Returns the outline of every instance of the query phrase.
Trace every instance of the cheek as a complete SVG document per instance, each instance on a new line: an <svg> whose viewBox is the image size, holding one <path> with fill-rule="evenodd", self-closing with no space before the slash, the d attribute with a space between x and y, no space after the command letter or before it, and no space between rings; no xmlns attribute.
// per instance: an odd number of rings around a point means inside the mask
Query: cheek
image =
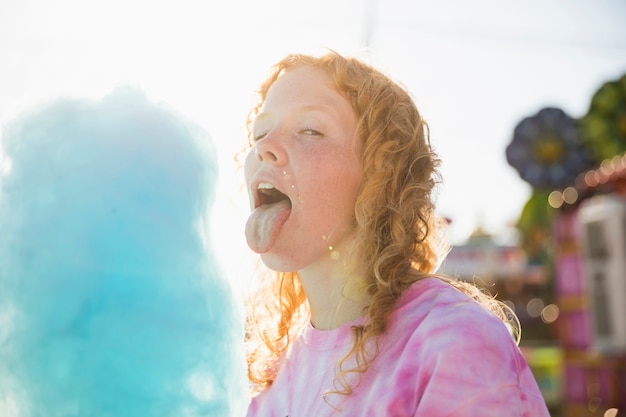
<svg viewBox="0 0 626 417"><path fill-rule="evenodd" d="M361 186L362 180L362 175L359 164L353 160L343 160L334 170L328 170L328 167L319 167L315 172L327 172L324 178L317 177L318 181L316 189L318 202L323 205L320 210L324 211L327 216L336 219L340 218L353 217L355 202Z"/></svg>
<svg viewBox="0 0 626 417"><path fill-rule="evenodd" d="M253 198L250 194L249 186L252 175L256 169L257 161L255 155L254 150L250 150L246 156L244 163L244 179L246 186L247 192L251 207L253 204Z"/></svg>
<svg viewBox="0 0 626 417"><path fill-rule="evenodd" d="M335 186L342 195L342 201L349 202L353 206L362 183L363 177L360 161L356 159L354 155L350 153L346 157L341 165L341 167L337 172L335 179L336 184Z"/></svg>
<svg viewBox="0 0 626 417"><path fill-rule="evenodd" d="M244 163L244 172L246 183L249 179L253 171L253 166L257 164L256 163L257 161L255 157L255 153L254 149L250 149L252 150L249 150L245 158Z"/></svg>

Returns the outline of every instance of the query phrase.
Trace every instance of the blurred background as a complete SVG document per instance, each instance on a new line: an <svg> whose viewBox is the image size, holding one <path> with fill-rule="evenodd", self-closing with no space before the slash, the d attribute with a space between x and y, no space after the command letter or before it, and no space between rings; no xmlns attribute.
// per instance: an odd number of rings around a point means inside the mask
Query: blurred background
<svg viewBox="0 0 626 417"><path fill-rule="evenodd" d="M448 235L454 248L441 269L464 279L476 280L516 310L522 324L522 345L555 416L611 416L616 407L625 412L626 291L624 261L626 250L618 251L624 230L621 187L623 143L626 137L626 4L623 0L429 1L387 0L254 1L68 0L0 0L0 122L5 122L48 97L65 96L100 98L119 85L133 86L201 125L215 141L220 165L220 182L214 215L213 237L227 273L243 288L250 275L242 229L248 212L247 199L240 187L242 178L233 157L245 142L243 124L258 85L273 63L289 52L316 52L330 48L368 60L408 88L430 126L433 144L443 160L442 173L445 180L438 193L438 212L450 221Z"/></svg>

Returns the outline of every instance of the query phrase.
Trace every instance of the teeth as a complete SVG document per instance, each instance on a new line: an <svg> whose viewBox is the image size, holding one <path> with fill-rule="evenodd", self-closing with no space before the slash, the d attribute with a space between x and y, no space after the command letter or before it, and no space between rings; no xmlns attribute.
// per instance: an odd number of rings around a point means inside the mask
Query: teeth
<svg viewBox="0 0 626 417"><path fill-rule="evenodd" d="M281 202L287 201L291 204L289 197L284 194L274 187L274 185L268 182L260 182L257 187L257 195L255 199L255 203L257 207L263 205L269 205Z"/></svg>

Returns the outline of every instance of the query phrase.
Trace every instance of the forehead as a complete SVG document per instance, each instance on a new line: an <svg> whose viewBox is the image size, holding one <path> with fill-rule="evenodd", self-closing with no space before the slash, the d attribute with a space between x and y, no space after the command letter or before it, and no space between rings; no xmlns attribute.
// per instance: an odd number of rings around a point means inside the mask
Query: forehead
<svg viewBox="0 0 626 417"><path fill-rule="evenodd" d="M292 67L285 70L278 76L276 80L270 87L270 89L275 89L282 84L292 85L318 83L330 88L332 85L332 80L330 74L322 68L309 65L304 65L302 66Z"/></svg>
<svg viewBox="0 0 626 417"><path fill-rule="evenodd" d="M354 118L355 114L350 103L336 88L330 75L322 69L309 66L304 66L289 70L281 75L269 88L257 119L262 119L269 114L294 111L319 110L340 117Z"/></svg>

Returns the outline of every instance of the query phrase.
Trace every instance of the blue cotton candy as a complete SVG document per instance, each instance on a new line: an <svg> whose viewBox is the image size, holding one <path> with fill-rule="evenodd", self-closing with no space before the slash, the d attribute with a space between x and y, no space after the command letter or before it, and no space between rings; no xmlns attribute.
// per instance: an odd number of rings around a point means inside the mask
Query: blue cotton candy
<svg viewBox="0 0 626 417"><path fill-rule="evenodd" d="M211 247L209 225L217 177L216 153L210 137L199 127L168 110L149 101L143 93L132 89L120 89L99 101L64 98L38 108L5 126L2 136L4 174L0 177L0 413L3 417L102 416L122 417L181 416L239 416L245 408L246 388L243 351L243 321L237 301Z"/></svg>

